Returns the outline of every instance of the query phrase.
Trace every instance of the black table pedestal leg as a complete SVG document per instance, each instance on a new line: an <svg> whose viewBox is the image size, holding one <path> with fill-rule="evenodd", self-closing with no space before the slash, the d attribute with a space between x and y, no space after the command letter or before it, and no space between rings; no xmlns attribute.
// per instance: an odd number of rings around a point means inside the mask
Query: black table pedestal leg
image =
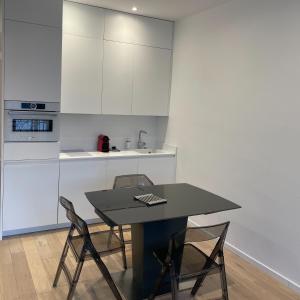
<svg viewBox="0 0 300 300"><path fill-rule="evenodd" d="M174 219L140 224L132 224L132 256L133 278L136 285L140 287L141 299L146 298L151 294L155 286L155 283L161 271L161 266L153 255L153 250L158 249L167 248L169 240L172 234L185 229L187 225L187 217ZM171 285L169 276L167 276L161 287L160 294L171 291ZM179 267L180 261L177 266L175 266L176 271Z"/></svg>

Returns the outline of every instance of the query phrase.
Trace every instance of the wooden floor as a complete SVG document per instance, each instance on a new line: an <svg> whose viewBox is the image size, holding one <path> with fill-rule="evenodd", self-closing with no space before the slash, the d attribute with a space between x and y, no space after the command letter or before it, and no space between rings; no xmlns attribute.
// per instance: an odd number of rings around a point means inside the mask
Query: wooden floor
<svg viewBox="0 0 300 300"><path fill-rule="evenodd" d="M66 236L67 230L59 230L8 238L0 242L0 299L11 300L32 300L36 299L53 300L66 299L68 288L66 280L63 273L61 277L57 288L52 288L52 283L58 262ZM296 294L280 283L259 270L233 253L226 250L225 257L228 277L229 293L230 300L300 300L300 295ZM108 300L114 298L98 270L92 261L85 264L79 281L74 299L103 299ZM194 299L201 300L212 300L220 298L219 283L218 278L207 279L202 291ZM122 270L121 257L119 253L104 259L111 273ZM189 299L189 292L183 292L179 299ZM70 256L67 261L73 269L74 267L74 259ZM91 231L100 229L97 226L93 226ZM130 245L127 252L130 261ZM163 296L159 299L170 299L170 297Z"/></svg>

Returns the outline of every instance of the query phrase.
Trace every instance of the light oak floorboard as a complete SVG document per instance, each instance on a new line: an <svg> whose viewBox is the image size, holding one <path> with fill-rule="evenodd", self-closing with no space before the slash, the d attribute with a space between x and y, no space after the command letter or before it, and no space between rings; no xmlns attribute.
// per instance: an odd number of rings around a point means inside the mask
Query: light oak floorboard
<svg viewBox="0 0 300 300"><path fill-rule="evenodd" d="M65 300L68 292L68 284L63 272L60 278L57 289L52 286L58 262L66 239L67 230L57 230L12 237L0 241L0 300ZM230 300L261 300L265 299L276 300L300 300L300 296L295 292L230 251L226 250L225 257L229 294ZM74 298L76 300L91 300L102 299L109 300L114 298L103 277L93 261L88 261L84 265ZM219 274L214 274L205 280L204 284L198 294L194 299L199 300L216 300L221 298ZM122 260L121 253L102 258L112 274L122 270ZM67 260L71 273L76 268L76 262L70 253ZM189 290L181 291L179 299L190 299ZM126 248L129 267L131 264L131 248L129 244ZM103 225L94 225L89 227L93 231L107 229ZM208 243L202 245L207 252L212 246ZM162 300L170 299L169 294L158 298ZM130 238L130 234L126 233L126 238Z"/></svg>

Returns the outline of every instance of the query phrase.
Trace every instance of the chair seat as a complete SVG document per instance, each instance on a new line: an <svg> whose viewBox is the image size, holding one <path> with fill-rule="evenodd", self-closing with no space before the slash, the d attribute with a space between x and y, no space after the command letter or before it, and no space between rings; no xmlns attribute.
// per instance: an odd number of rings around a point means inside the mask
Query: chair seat
<svg viewBox="0 0 300 300"><path fill-rule="evenodd" d="M94 246L99 255L103 256L111 254L113 252L118 252L123 247L119 238L115 233L111 234L111 231L102 231L100 232L95 232L90 234L91 239ZM71 245L70 245L77 259L79 257L84 244L83 238L79 235L80 236L73 236L71 239ZM91 255L88 252L85 258L86 260L91 259Z"/></svg>
<svg viewBox="0 0 300 300"><path fill-rule="evenodd" d="M182 256L180 274L176 275L182 279L193 277L209 271L210 272L214 272L214 269L217 273L219 269L219 265L203 252L192 244L185 244L183 248L183 254ZM164 262L168 251L164 249L154 251L154 254L161 264Z"/></svg>

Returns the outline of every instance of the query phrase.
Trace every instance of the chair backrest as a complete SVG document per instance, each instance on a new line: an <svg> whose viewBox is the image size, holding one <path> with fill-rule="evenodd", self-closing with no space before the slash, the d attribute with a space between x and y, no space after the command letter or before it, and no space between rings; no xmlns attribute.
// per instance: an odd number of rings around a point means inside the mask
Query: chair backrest
<svg viewBox="0 0 300 300"><path fill-rule="evenodd" d="M142 174L129 174L131 175L126 175L116 176L114 182L113 189L122 188L126 188L144 186L151 186L154 184L153 183L146 175Z"/></svg>
<svg viewBox="0 0 300 300"><path fill-rule="evenodd" d="M182 248L185 244L189 243L202 242L212 240L217 240L214 248L210 256L213 259L215 259L216 255L223 250L224 243L230 222L223 223L209 226L199 227L191 227L179 232L174 234L170 240L169 249L169 253L171 257L175 255L178 249Z"/></svg>
<svg viewBox="0 0 300 300"><path fill-rule="evenodd" d="M79 217L76 213L73 205L72 202L61 196L60 198L60 202L62 206L66 209L66 215L68 219L71 223L72 225L83 238L90 238L88 227L85 221Z"/></svg>
<svg viewBox="0 0 300 300"><path fill-rule="evenodd" d="M74 207L72 202L62 196L60 198L60 203L66 210L70 210L75 211Z"/></svg>

